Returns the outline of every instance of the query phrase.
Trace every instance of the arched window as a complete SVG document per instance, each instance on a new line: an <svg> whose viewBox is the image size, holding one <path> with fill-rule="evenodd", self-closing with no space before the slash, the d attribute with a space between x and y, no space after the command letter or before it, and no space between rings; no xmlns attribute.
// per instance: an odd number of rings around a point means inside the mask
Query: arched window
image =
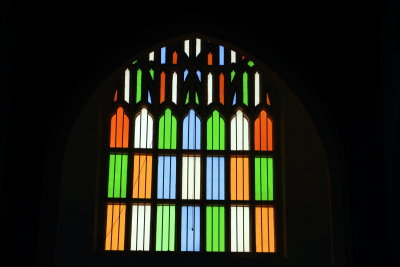
<svg viewBox="0 0 400 267"><path fill-rule="evenodd" d="M278 229L283 220L279 216L280 202L277 194L276 161L276 144L274 140L276 129L271 111L269 88L263 87L263 71L251 59L224 45L200 38L192 37L160 47L142 57L134 59L124 71L120 88L116 88L110 109L108 171L104 176L108 186L105 201L105 221L101 233L105 251L168 251L271 253L280 252Z"/></svg>

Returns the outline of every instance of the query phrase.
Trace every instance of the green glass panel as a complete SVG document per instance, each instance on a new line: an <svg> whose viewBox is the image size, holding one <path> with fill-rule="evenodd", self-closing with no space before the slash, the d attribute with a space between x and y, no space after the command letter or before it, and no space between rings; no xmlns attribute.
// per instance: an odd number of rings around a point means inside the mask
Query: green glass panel
<svg viewBox="0 0 400 267"><path fill-rule="evenodd" d="M273 201L273 159L271 158L260 157L256 157L254 163L255 161L255 200L266 200Z"/></svg>
<svg viewBox="0 0 400 267"><path fill-rule="evenodd" d="M248 64L251 68L252 67L255 65L253 61L249 61Z"/></svg>
<svg viewBox="0 0 400 267"><path fill-rule="evenodd" d="M163 147L164 149L164 140L165 124L165 115L164 115L160 118L159 123L159 128L158 143L158 147L162 149Z"/></svg>
<svg viewBox="0 0 400 267"><path fill-rule="evenodd" d="M166 109L165 114L165 124L164 141L164 149L170 149L171 145L171 127L172 129L171 120L171 111L170 109Z"/></svg>
<svg viewBox="0 0 400 267"><path fill-rule="evenodd" d="M219 133L219 114L216 110L215 112L214 110L212 118L213 122L213 141L213 150L218 150L220 147L219 140L220 142Z"/></svg>
<svg viewBox="0 0 400 267"><path fill-rule="evenodd" d="M255 179L255 200L261 200L261 194L260 190L261 186L260 187L261 181L260 171L261 165L261 159L258 157L257 156L254 160L255 166L255 173L254 171Z"/></svg>
<svg viewBox="0 0 400 267"><path fill-rule="evenodd" d="M189 92L188 92L186 97L185 104L188 104L189 102Z"/></svg>
<svg viewBox="0 0 400 267"><path fill-rule="evenodd" d="M219 122L220 126L219 124L220 136L219 136L220 138L220 149L223 150L225 149L225 123L222 117L219 118Z"/></svg>
<svg viewBox="0 0 400 267"><path fill-rule="evenodd" d="M127 174L128 156L126 155L111 154L109 161L109 172L108 195L109 198L126 198Z"/></svg>
<svg viewBox="0 0 400 267"><path fill-rule="evenodd" d="M171 149L176 149L177 147L177 121L175 117L173 116L171 116L171 129L172 127L171 136Z"/></svg>
<svg viewBox="0 0 400 267"><path fill-rule="evenodd" d="M221 150L225 149L225 123L224 119L220 116L219 112L215 110L216 111L213 111L212 115L207 121L207 149L210 150Z"/></svg>
<svg viewBox="0 0 400 267"><path fill-rule="evenodd" d="M158 205L157 208L156 232L156 251L174 251L175 243L175 206L162 205Z"/></svg>
<svg viewBox="0 0 400 267"><path fill-rule="evenodd" d="M221 252L225 251L225 220L224 207L213 206L207 206L206 209L206 251L212 251Z"/></svg>
<svg viewBox="0 0 400 267"><path fill-rule="evenodd" d="M200 105L199 104L199 100L197 92L195 94L195 98L196 104Z"/></svg>
<svg viewBox="0 0 400 267"><path fill-rule="evenodd" d="M235 75L235 71L233 70L232 69L231 76L231 82L232 82Z"/></svg>
<svg viewBox="0 0 400 267"><path fill-rule="evenodd" d="M131 63L134 64L138 63L137 62L137 60L135 60Z"/></svg>
<svg viewBox="0 0 400 267"><path fill-rule="evenodd" d="M273 178L273 160L272 158L268 158L268 166L267 170L268 176L267 174L268 180L268 199L266 200L274 200L274 194L273 187L274 189L273 183L274 179Z"/></svg>
<svg viewBox="0 0 400 267"><path fill-rule="evenodd" d="M138 69L137 72L137 79L136 96L136 103L137 103L141 100L142 78L142 73L141 69Z"/></svg>
<svg viewBox="0 0 400 267"><path fill-rule="evenodd" d="M153 80L154 80L154 70L152 69L150 69L149 72Z"/></svg>
<svg viewBox="0 0 400 267"><path fill-rule="evenodd" d="M244 72L243 75L243 103L246 105L248 105L248 76L247 72Z"/></svg>
<svg viewBox="0 0 400 267"><path fill-rule="evenodd" d="M208 150L212 150L212 117L210 117L207 121L207 148Z"/></svg>
<svg viewBox="0 0 400 267"><path fill-rule="evenodd" d="M167 108L164 114L160 119L159 124L159 134L158 136L159 140L158 147L161 149L176 149L177 139L177 122L176 118L172 114L171 110Z"/></svg>

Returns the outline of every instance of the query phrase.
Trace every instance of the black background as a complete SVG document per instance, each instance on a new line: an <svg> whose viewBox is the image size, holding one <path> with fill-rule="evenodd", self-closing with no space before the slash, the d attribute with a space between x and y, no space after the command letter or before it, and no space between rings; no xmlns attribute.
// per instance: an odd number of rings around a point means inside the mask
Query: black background
<svg viewBox="0 0 400 267"><path fill-rule="evenodd" d="M16 1L3 3L2 64L1 108L2 188L1 222L7 222L1 233L1 243L7 244L5 252L11 259L9 266L33 266L38 256L41 263L50 265L55 241L58 181L64 146L75 118L85 102L101 81L102 77L93 77L93 70L106 77L126 60L147 47L170 37L194 31L226 37L239 34L243 35L242 41L236 45L244 50L251 45L245 42L256 39L281 55L309 86L326 107L336 128L345 153L349 196L350 226L347 241L351 246L347 256L350 266L400 266L399 245L399 163L399 79L400 47L397 27L400 21L399 10L395 2L368 3L361 7L355 5L323 7L304 3L299 7L275 8L267 3L263 6L254 3L216 2L201 2L197 8L194 1L180 3L148 1L140 4L134 1L128 5L117 2L73 5L69 3L21 3ZM130 54L122 54L120 47L132 44L143 35L140 47L133 45ZM49 151L56 152L51 154L52 164L48 164ZM228 27L231 32L220 32Z"/></svg>

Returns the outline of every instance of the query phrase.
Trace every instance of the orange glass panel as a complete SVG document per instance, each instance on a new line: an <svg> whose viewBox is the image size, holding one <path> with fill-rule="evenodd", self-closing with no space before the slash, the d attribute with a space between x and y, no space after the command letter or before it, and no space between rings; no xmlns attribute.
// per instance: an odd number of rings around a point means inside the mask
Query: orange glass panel
<svg viewBox="0 0 400 267"><path fill-rule="evenodd" d="M160 81L160 103L163 103L165 100L165 73L164 70L161 74Z"/></svg>
<svg viewBox="0 0 400 267"><path fill-rule="evenodd" d="M232 156L231 159L231 173L230 171L231 177L231 200L249 200L249 158L242 156Z"/></svg>
<svg viewBox="0 0 400 267"><path fill-rule="evenodd" d="M255 150L270 151L274 150L273 149L272 130L273 130L272 119L267 114L264 110L262 110L257 118L254 123L254 142Z"/></svg>
<svg viewBox="0 0 400 267"><path fill-rule="evenodd" d="M208 63L207 61L208 65L212 65L212 63L213 57L211 52L209 52L208 55Z"/></svg>
<svg viewBox="0 0 400 267"><path fill-rule="evenodd" d="M107 216L106 231L105 246L105 250L124 250L125 232L125 224L126 206L119 204L107 204Z"/></svg>
<svg viewBox="0 0 400 267"><path fill-rule="evenodd" d="M113 115L111 120L110 135L110 147L128 147L129 129L129 119L127 115L126 116L122 107L118 107L116 114Z"/></svg>
<svg viewBox="0 0 400 267"><path fill-rule="evenodd" d="M177 64L178 58L177 52L175 50L173 53L172 62L173 64Z"/></svg>
<svg viewBox="0 0 400 267"><path fill-rule="evenodd" d="M219 91L220 103L223 104L224 104L224 75L222 72L219 77Z"/></svg>
<svg viewBox="0 0 400 267"><path fill-rule="evenodd" d="M267 105L270 105L270 100L268 92L266 95L266 101Z"/></svg>
<svg viewBox="0 0 400 267"><path fill-rule="evenodd" d="M263 207L256 207L255 210L256 246L256 252L275 252L275 237L274 214L274 207L261 206Z"/></svg>
<svg viewBox="0 0 400 267"><path fill-rule="evenodd" d="M113 101L116 102L117 100L118 94L118 90L115 91L115 92Z"/></svg>
<svg viewBox="0 0 400 267"><path fill-rule="evenodd" d="M133 176L133 198L151 198L151 194L152 184L151 185L152 177L152 155L134 155Z"/></svg>

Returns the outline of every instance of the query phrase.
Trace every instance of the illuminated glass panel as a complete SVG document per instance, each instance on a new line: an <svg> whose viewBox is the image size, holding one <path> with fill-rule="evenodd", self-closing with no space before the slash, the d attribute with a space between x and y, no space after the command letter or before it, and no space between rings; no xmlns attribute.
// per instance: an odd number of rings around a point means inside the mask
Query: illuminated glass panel
<svg viewBox="0 0 400 267"><path fill-rule="evenodd" d="M254 91L254 105L257 106L260 102L260 77L258 72L255 73Z"/></svg>
<svg viewBox="0 0 400 267"><path fill-rule="evenodd" d="M128 104L129 102L130 85L130 73L129 69L126 69L125 72L125 76L124 93L124 99Z"/></svg>
<svg viewBox="0 0 400 267"><path fill-rule="evenodd" d="M161 64L165 64L166 62L166 47L162 47L161 50L161 59L160 57L161 61Z"/></svg>
<svg viewBox="0 0 400 267"><path fill-rule="evenodd" d="M153 146L153 119L149 113L148 112L146 108L142 108L140 112L136 117L135 120L134 141L134 147L137 148L152 148Z"/></svg>
<svg viewBox="0 0 400 267"><path fill-rule="evenodd" d="M247 72L244 72L243 75L243 104L248 105L248 76Z"/></svg>
<svg viewBox="0 0 400 267"><path fill-rule="evenodd" d="M172 60L172 64L177 64L178 62L178 55L176 51L174 51L173 54Z"/></svg>
<svg viewBox="0 0 400 267"><path fill-rule="evenodd" d="M127 115L125 113L122 107L118 107L116 114L113 115L111 119L110 134L110 147L113 148L119 148L124 147L124 148L128 147L129 135L129 119Z"/></svg>
<svg viewBox="0 0 400 267"><path fill-rule="evenodd" d="M124 250L125 237L126 205L120 204L107 204L107 212L105 242L105 250Z"/></svg>
<svg viewBox="0 0 400 267"><path fill-rule="evenodd" d="M201 125L200 118L196 115L194 110L192 108L184 119L183 122L183 131L182 148L185 149L194 149L198 150L200 149L201 139Z"/></svg>
<svg viewBox="0 0 400 267"><path fill-rule="evenodd" d="M200 207L196 206L182 206L181 225L181 251L200 251Z"/></svg>
<svg viewBox="0 0 400 267"><path fill-rule="evenodd" d="M231 156L231 162L230 160L231 167L230 171L231 175L230 179L231 187L231 200L249 200L249 158L245 156Z"/></svg>
<svg viewBox="0 0 400 267"><path fill-rule="evenodd" d="M156 234L156 251L174 251L175 249L175 205L157 205Z"/></svg>
<svg viewBox="0 0 400 267"><path fill-rule="evenodd" d="M276 252L275 243L275 224L274 219L275 221L274 207L268 206L257 206L255 209L255 222L256 252Z"/></svg>
<svg viewBox="0 0 400 267"><path fill-rule="evenodd" d="M255 165L254 173L255 191L255 200L274 200L273 191L273 159L265 157L255 157L254 161Z"/></svg>
<svg viewBox="0 0 400 267"><path fill-rule="evenodd" d="M149 53L149 61L154 61L154 52L150 52L152 53Z"/></svg>
<svg viewBox="0 0 400 267"><path fill-rule="evenodd" d="M178 91L177 87L178 81L177 73L175 72L173 73L172 82L172 102L176 104L177 104L177 89Z"/></svg>
<svg viewBox="0 0 400 267"><path fill-rule="evenodd" d="M172 156L158 156L158 171L157 186L157 199L176 199L176 157Z"/></svg>
<svg viewBox="0 0 400 267"><path fill-rule="evenodd" d="M232 50L231 51L231 63L236 63L236 52Z"/></svg>
<svg viewBox="0 0 400 267"><path fill-rule="evenodd" d="M207 63L208 65L212 65L213 63L212 64L213 60L213 56L211 52L209 52L207 58Z"/></svg>
<svg viewBox="0 0 400 267"><path fill-rule="evenodd" d="M219 99L221 104L224 105L225 99L225 95L224 97L225 92L224 79L224 75L222 72L219 77Z"/></svg>
<svg viewBox="0 0 400 267"><path fill-rule="evenodd" d="M206 209L206 251L211 252L225 252L225 208L222 206L207 206Z"/></svg>
<svg viewBox="0 0 400 267"><path fill-rule="evenodd" d="M110 154L109 160L109 164L108 195L109 198L126 198L127 178L128 155L116 154Z"/></svg>
<svg viewBox="0 0 400 267"><path fill-rule="evenodd" d="M211 73L209 73L207 77L207 103L208 105L212 103L213 99L213 77Z"/></svg>
<svg viewBox="0 0 400 267"><path fill-rule="evenodd" d="M131 251L150 251L150 239L151 205L149 204L132 204L131 237Z"/></svg>
<svg viewBox="0 0 400 267"><path fill-rule="evenodd" d="M189 40L185 40L184 43L184 50L187 56L189 57L190 55L190 42Z"/></svg>
<svg viewBox="0 0 400 267"><path fill-rule="evenodd" d="M142 73L141 69L138 69L137 72L137 80L136 87L137 85L136 92L136 103L140 102L141 101L142 93Z"/></svg>
<svg viewBox="0 0 400 267"><path fill-rule="evenodd" d="M186 69L185 68L184 75L184 80L185 82L188 74L188 70Z"/></svg>
<svg viewBox="0 0 400 267"><path fill-rule="evenodd" d="M211 116L211 117L208 118L207 123L207 150L224 150L225 148L225 122L218 111L214 110Z"/></svg>
<svg viewBox="0 0 400 267"><path fill-rule="evenodd" d="M219 65L224 65L224 48L223 46L219 46Z"/></svg>
<svg viewBox="0 0 400 267"><path fill-rule="evenodd" d="M133 198L147 198L147 199L151 198L152 182L152 155L134 155L133 168Z"/></svg>
<svg viewBox="0 0 400 267"><path fill-rule="evenodd" d="M272 120L267 114L264 110L262 110L259 115L256 119L254 123L254 140L255 150L268 151L272 151L273 149L273 144L272 133L273 129Z"/></svg>
<svg viewBox="0 0 400 267"><path fill-rule="evenodd" d="M232 205L231 208L231 252L250 252L250 209L248 206L238 205Z"/></svg>
<svg viewBox="0 0 400 267"><path fill-rule="evenodd" d="M240 109L236 111L236 114L232 117L231 124L231 150L249 150L249 126L248 119L244 116L243 112Z"/></svg>
<svg viewBox="0 0 400 267"><path fill-rule="evenodd" d="M166 102L165 101L165 80L166 78L164 70L162 73L161 71L160 78L160 103Z"/></svg>
<svg viewBox="0 0 400 267"><path fill-rule="evenodd" d="M225 161L224 157L207 157L206 168L206 200L225 200Z"/></svg>
<svg viewBox="0 0 400 267"><path fill-rule="evenodd" d="M200 165L201 159L199 156L182 156L182 189L181 187L182 194L182 199L200 199L200 195L201 189L200 191L201 167Z"/></svg>
<svg viewBox="0 0 400 267"><path fill-rule="evenodd" d="M177 121L174 115L172 115L171 109L166 109L164 115L162 115L159 121L159 127L158 144L158 148L163 149L176 149L177 135Z"/></svg>
<svg viewBox="0 0 400 267"><path fill-rule="evenodd" d="M196 57L200 54L201 50L201 39L197 38L196 39Z"/></svg>

